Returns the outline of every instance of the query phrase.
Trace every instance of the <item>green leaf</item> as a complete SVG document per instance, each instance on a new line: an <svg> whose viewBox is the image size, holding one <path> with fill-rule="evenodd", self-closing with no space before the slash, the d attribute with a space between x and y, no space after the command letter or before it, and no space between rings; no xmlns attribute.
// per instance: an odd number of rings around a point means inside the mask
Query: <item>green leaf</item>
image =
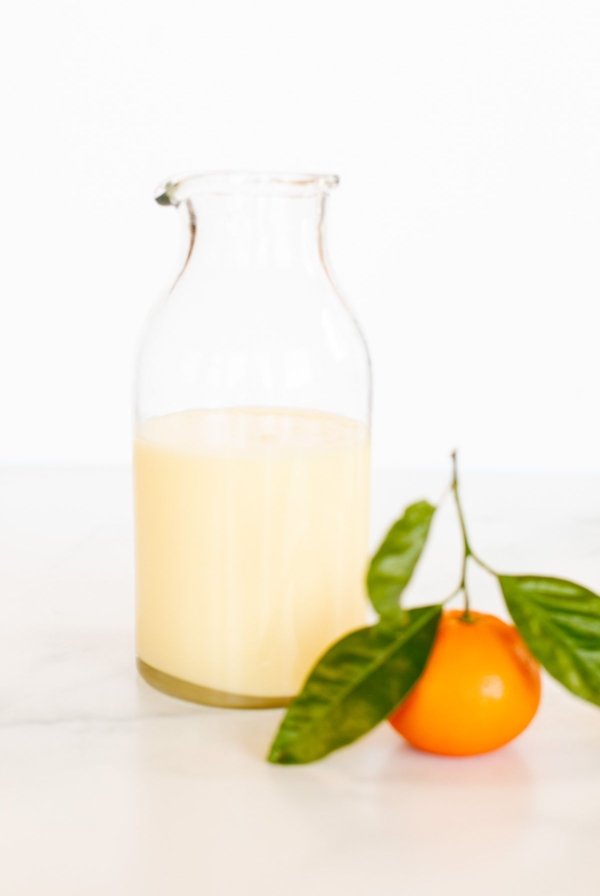
<svg viewBox="0 0 600 896"><path fill-rule="evenodd" d="M509 612L533 656L545 667L550 674L576 695L600 706L600 596L579 585L560 579L537 576L510 576L500 575L499 581Z"/></svg>
<svg viewBox="0 0 600 896"><path fill-rule="evenodd" d="M390 626L382 622L374 626L354 631L333 645L315 666L299 695L290 706L270 751L269 762L284 764L296 764L312 762L364 735L390 714L405 698L423 672L434 641L441 613L441 604L403 612L403 622Z"/></svg>
<svg viewBox="0 0 600 896"><path fill-rule="evenodd" d="M401 613L399 602L400 596L409 582L426 542L435 508L426 501L421 501L408 507L403 516L390 529L371 563L367 576L367 588L372 604L381 618L397 619Z"/></svg>

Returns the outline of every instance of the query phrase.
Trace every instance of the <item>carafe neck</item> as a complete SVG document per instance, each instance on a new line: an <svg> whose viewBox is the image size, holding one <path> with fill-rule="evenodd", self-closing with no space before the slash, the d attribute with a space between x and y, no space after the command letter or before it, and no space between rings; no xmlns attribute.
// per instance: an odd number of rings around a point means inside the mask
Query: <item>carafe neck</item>
<svg viewBox="0 0 600 896"><path fill-rule="evenodd" d="M323 222L326 196L338 183L338 176L311 174L302 175L219 172L190 177L176 182L170 181L159 188L155 198L159 204L176 206L184 211L190 240L190 247L185 269L196 267L260 272L265 270L302 272L310 277L326 273L323 244Z"/></svg>
<svg viewBox="0 0 600 896"><path fill-rule="evenodd" d="M249 195L231 195L208 194L186 200L184 207L192 243L188 265L257 270L265 268L287 269L314 273L323 264L322 228L324 209L324 196L296 197Z"/></svg>

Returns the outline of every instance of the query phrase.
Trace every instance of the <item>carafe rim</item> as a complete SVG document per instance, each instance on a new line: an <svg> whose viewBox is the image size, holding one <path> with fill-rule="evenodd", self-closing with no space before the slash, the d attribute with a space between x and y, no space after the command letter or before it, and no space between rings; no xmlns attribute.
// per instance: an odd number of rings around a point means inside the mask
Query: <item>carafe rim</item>
<svg viewBox="0 0 600 896"><path fill-rule="evenodd" d="M320 196L328 193L339 184L339 176L332 174L306 173L302 174L241 171L217 171L201 173L180 178L173 178L160 185L155 192L155 200L162 205L176 205L197 195L244 196L298 198L306 198Z"/></svg>

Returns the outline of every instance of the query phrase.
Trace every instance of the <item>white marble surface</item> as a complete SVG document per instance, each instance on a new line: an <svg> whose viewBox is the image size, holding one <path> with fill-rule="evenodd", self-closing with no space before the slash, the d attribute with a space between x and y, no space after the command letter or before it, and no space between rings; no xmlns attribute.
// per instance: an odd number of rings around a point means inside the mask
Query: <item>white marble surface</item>
<svg viewBox="0 0 600 896"><path fill-rule="evenodd" d="M5 469L0 474L0 889L3 896L272 896L396 894L481 896L540 893L598 895L600 871L600 712L546 682L543 705L533 725L516 743L493 755L467 760L440 759L412 752L385 724L358 744L310 767L273 768L262 760L280 717L279 711L245 712L196 707L157 694L136 676L133 659L133 585L129 475L120 469ZM465 477L465 500L474 545L491 563L507 571L554 572L600 590L600 476L485 475ZM409 499L425 496L436 499L445 481L442 474L400 474L376 477L374 538ZM429 553L412 589L414 599L429 600L446 594L453 580L455 539L448 510L440 516ZM500 607L492 582L482 574L473 577L472 589L481 608Z"/></svg>

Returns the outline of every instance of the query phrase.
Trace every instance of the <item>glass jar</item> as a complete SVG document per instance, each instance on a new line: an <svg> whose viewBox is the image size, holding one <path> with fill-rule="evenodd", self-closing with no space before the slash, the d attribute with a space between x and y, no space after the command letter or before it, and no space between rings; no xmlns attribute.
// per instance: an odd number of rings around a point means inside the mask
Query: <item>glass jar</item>
<svg viewBox="0 0 600 896"><path fill-rule="evenodd" d="M145 329L137 367L135 451L138 669L150 684L173 695L202 703L242 707L283 706L296 694L317 658L339 637L366 622L364 576L368 557L370 368L365 342L356 322L333 283L324 255L323 220L326 197L339 180L335 176L239 174L204 174L165 185L157 194L159 204L177 206L183 214L190 245L185 264L169 294L155 308Z"/></svg>

